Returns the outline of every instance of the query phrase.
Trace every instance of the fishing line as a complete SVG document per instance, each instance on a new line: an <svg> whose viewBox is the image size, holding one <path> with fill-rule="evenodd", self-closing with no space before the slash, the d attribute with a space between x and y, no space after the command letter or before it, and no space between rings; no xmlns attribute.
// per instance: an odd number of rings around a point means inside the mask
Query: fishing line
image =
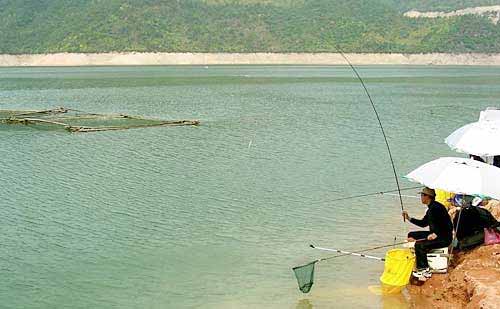
<svg viewBox="0 0 500 309"><path fill-rule="evenodd" d="M418 196L410 195L406 195L402 194L401 196L403 197L410 198L418 199L419 198ZM387 193L383 195L392 196L398 196L400 195Z"/></svg>
<svg viewBox="0 0 500 309"><path fill-rule="evenodd" d="M407 190L418 189L422 187L420 186L416 186L414 187L410 187L394 189L394 190L383 191L368 193L357 195L349 196L330 200L326 200L314 202L310 202L310 204L316 204L328 202L332 202L345 200L358 198L376 195L388 195L392 196L393 195L387 193L402 191ZM406 197L410 197L415 198L415 196L411 196L409 195ZM399 192L399 196L402 194Z"/></svg>
<svg viewBox="0 0 500 309"><path fill-rule="evenodd" d="M388 141L381 121L370 94L363 80L355 68L344 54L340 48L335 44L335 48L341 55L349 65L354 72L364 89L367 95L372 107L377 119L380 128L384 138L388 153L391 163L393 172L395 179L401 207L401 210L404 211L403 200L402 201L401 191L394 162ZM403 216L403 222L405 219Z"/></svg>

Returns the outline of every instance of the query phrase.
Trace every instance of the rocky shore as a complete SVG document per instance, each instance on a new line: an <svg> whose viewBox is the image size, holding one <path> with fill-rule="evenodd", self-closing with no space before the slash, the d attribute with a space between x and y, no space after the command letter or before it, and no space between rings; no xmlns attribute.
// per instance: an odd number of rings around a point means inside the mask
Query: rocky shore
<svg viewBox="0 0 500 309"><path fill-rule="evenodd" d="M138 53L134 52L126 53L62 53L48 54L0 55L0 67L39 66L92 66L155 65L287 65L345 65L347 61L338 53ZM356 65L484 65L500 65L500 53L492 54L473 53L465 54L432 53L428 54L404 54L392 53L388 54L352 53L346 55L351 62Z"/></svg>
<svg viewBox="0 0 500 309"><path fill-rule="evenodd" d="M448 274L436 274L421 286L408 285L408 289L409 293L413 300L414 307L423 308L492 308L500 308L500 244L495 245L483 246L474 249L468 252L462 252L455 255L450 270Z"/></svg>
<svg viewBox="0 0 500 309"><path fill-rule="evenodd" d="M421 286L408 285L408 291L411 297L411 301L412 307L419 308L488 308L500 308L500 244L495 245L481 246L469 251L454 253L449 270L448 274L435 274ZM485 207L493 216L496 220L500 220L500 202L496 200L489 200Z"/></svg>

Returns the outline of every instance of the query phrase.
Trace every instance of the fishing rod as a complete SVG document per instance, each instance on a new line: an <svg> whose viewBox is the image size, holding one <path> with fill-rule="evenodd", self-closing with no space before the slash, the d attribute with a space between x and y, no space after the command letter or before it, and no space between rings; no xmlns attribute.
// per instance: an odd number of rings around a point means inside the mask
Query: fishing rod
<svg viewBox="0 0 500 309"><path fill-rule="evenodd" d="M401 191L394 162L388 141L381 121L370 94L363 80L356 69L338 46L338 45L334 44L335 48L341 55L345 60L354 72L364 89L367 95L377 119L380 128L383 136L391 163L393 172L397 187L398 194L402 212L404 211L403 200L402 201ZM403 221L406 221L403 216Z"/></svg>
<svg viewBox="0 0 500 309"><path fill-rule="evenodd" d="M395 189L393 190L383 191L367 193L358 195L349 196L331 200L327 200L315 202L311 202L310 204L316 204L320 203L329 202L339 201L357 198L370 196L377 195L385 195L394 196L390 194L390 193L399 191L397 190L399 189ZM411 187L401 188L398 190L402 191L407 190L418 189L422 187L420 186L413 186L415 187ZM415 198L415 196L405 195L406 197L410 197ZM400 195L395 195L398 196Z"/></svg>
<svg viewBox="0 0 500 309"><path fill-rule="evenodd" d="M398 178L394 162L388 141L385 132L377 110L369 92L363 80L356 69L338 46L334 44L336 49L345 60L353 71L363 87L375 114L384 139L391 164L397 188L401 209L402 213L404 210L403 201L401 193L401 189ZM308 293L313 285L314 271L314 267L317 262L328 259L329 258L317 260L305 265L294 267L293 271L299 285L299 289L304 293ZM353 255L357 255L358 253L332 249L330 249L336 252ZM319 249L319 247L310 246L313 248ZM403 215L403 221L406 221ZM325 250L329 248L321 248ZM374 194L380 194L379 192ZM377 258L376 256L371 258Z"/></svg>

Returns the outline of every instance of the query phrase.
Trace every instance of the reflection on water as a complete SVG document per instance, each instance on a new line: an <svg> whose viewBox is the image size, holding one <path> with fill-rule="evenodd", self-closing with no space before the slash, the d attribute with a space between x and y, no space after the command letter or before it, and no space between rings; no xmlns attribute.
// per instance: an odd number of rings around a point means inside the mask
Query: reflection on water
<svg viewBox="0 0 500 309"><path fill-rule="evenodd" d="M296 309L332 308L336 308L335 304L343 304L338 306L339 307L352 305L352 307L361 308L372 308L377 307L385 309L402 308L410 308L412 307L409 295L405 288L401 293L384 295L380 286L373 285L366 288L333 290L329 293L320 294L316 293L308 298L302 298L297 301Z"/></svg>
<svg viewBox="0 0 500 309"><path fill-rule="evenodd" d="M314 308L313 305L309 299L300 299L297 304L296 309L312 309Z"/></svg>
<svg viewBox="0 0 500 309"><path fill-rule="evenodd" d="M409 296L404 292L403 292L399 294L388 295L384 295L381 297L382 307L384 309L405 308L411 308L409 301Z"/></svg>

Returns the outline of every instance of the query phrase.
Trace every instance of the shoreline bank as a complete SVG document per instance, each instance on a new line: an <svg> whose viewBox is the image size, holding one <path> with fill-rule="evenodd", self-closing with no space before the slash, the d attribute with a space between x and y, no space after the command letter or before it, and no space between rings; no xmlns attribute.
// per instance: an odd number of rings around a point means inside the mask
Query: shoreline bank
<svg viewBox="0 0 500 309"><path fill-rule="evenodd" d="M448 275L436 274L421 286L415 286L409 285L408 290L411 298L415 298L414 303L422 307L437 308L500 308L500 244L486 246L481 246L470 251L457 254L455 261L450 269Z"/></svg>
<svg viewBox="0 0 500 309"><path fill-rule="evenodd" d="M408 285L408 291L414 302L422 307L437 308L500 308L500 244L493 245L482 245L471 250L454 254L453 259L447 274L436 274L421 286ZM500 204L492 201L486 205L485 209L491 212L496 221L500 219Z"/></svg>
<svg viewBox="0 0 500 309"><path fill-rule="evenodd" d="M347 61L338 53L140 53L136 52L124 53L116 53L65 53L43 54L0 55L0 67L61 66L100 66L155 65L345 65ZM491 54L473 53L463 54L439 53L417 54L388 53L350 53L345 55L353 65L455 65L500 66L500 53Z"/></svg>

